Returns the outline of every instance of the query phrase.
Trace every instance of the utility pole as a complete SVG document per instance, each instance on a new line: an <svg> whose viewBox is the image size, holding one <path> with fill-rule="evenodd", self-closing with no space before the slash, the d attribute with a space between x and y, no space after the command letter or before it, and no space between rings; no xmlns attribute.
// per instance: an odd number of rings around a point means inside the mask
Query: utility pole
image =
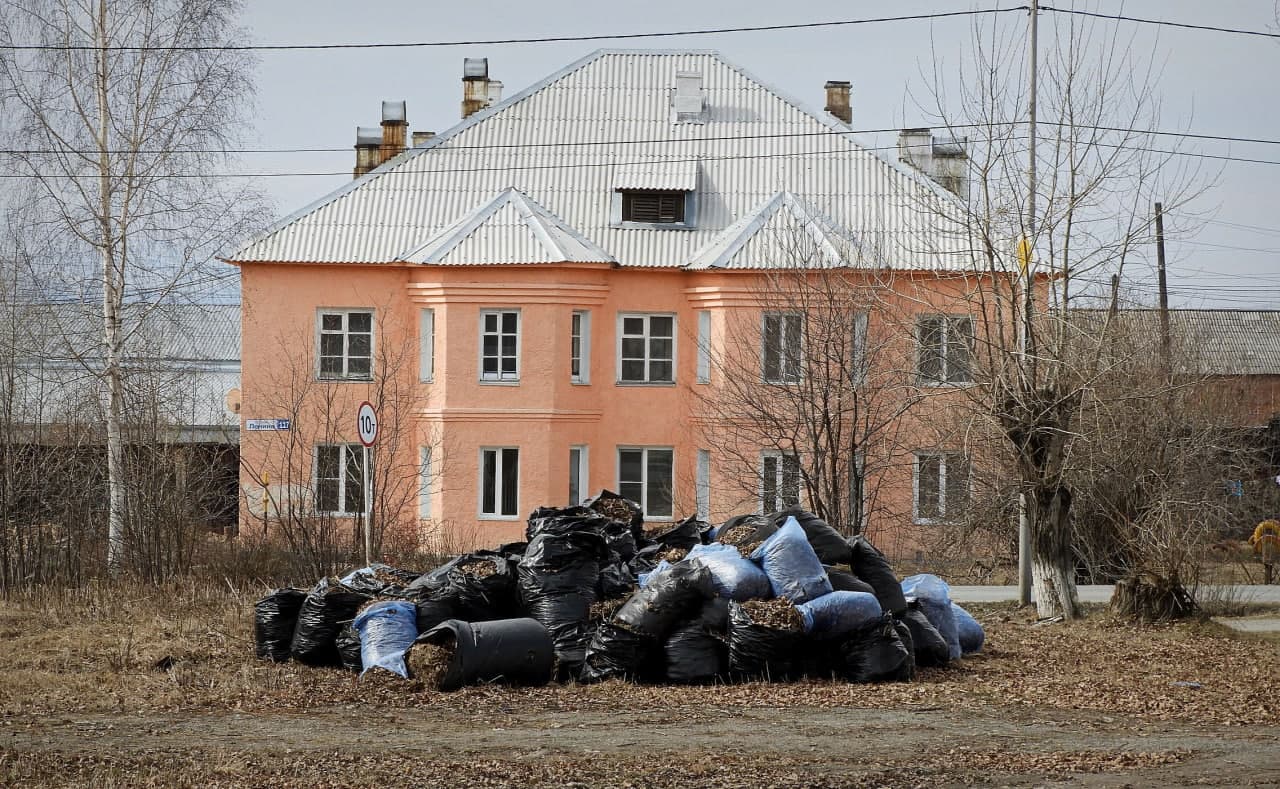
<svg viewBox="0 0 1280 789"><path fill-rule="evenodd" d="M1032 384L1030 369L1031 358L1034 354L1031 344L1032 311L1034 303L1032 262L1036 227L1036 212L1037 166L1036 161L1038 0L1031 0L1029 24L1029 95L1028 200L1026 226L1027 235L1024 240L1025 254L1020 255L1023 267L1023 286L1024 298L1022 328L1020 335L1020 350L1023 384L1029 390ZM1024 491L1019 497L1018 568L1019 603L1028 606L1032 601L1031 523L1028 511L1027 495Z"/></svg>
<svg viewBox="0 0 1280 789"><path fill-rule="evenodd" d="M1164 240L1162 203L1156 202L1154 207L1155 213L1155 225L1158 271L1159 304L1161 323L1161 338L1162 360L1167 376L1171 370L1171 345Z"/></svg>

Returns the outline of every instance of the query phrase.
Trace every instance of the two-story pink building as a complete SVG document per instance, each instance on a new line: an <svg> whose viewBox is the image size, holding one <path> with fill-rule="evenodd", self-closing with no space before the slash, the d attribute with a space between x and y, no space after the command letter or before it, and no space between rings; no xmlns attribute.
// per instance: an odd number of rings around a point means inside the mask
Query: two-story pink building
<svg viewBox="0 0 1280 789"><path fill-rule="evenodd" d="M463 122L404 151L405 105L384 104L384 137L361 130L356 180L273 226L234 255L243 287L243 417L255 421L242 431L243 530L309 516L355 532L373 504L375 521L409 539L433 538L439 547L459 548L517 539L532 508L579 500L604 487L640 501L649 519L709 518L775 507L799 497L789 457L768 447L746 448L731 464L715 439L721 427L698 415L697 403L725 384L728 337L745 326L754 332L753 362L761 387L798 385L792 369L808 343L794 315L765 307L772 276L781 270L834 271L877 285L882 309L850 325L858 343L880 337L884 370L872 365L867 379L901 371L919 398L941 396L969 381L964 232L928 209L956 198L918 168L864 145L849 127L849 83L827 83L827 113L813 113L714 52L599 51L500 101L483 61L468 61ZM968 496L968 460L960 446L939 444L938 434L912 422L865 452L880 453L850 496L878 496L861 520L888 547L915 545L912 530L955 518ZM381 424L371 474L356 434L355 408L366 399L378 408ZM947 164L947 187L963 188L954 149L935 147L926 129L909 131Z"/></svg>

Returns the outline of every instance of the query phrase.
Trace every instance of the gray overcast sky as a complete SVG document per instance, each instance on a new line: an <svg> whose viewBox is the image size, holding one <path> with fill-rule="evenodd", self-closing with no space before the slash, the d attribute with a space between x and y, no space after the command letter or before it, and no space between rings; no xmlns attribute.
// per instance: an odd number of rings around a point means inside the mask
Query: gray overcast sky
<svg viewBox="0 0 1280 789"><path fill-rule="evenodd" d="M935 51L948 64L959 63L969 47L972 19L961 18L776 32L740 33L639 40L376 50L263 52L258 67L259 104L253 138L262 147L347 148L343 153L248 155L243 164L254 171L341 172L352 168L355 126L377 126L382 99L406 99L411 129L442 131L459 122L462 57L489 57L491 77L503 81L508 96L597 47L715 48L759 77L820 111L824 104L823 83L830 78L852 81L854 128L894 128L923 124L908 92L920 94ZM995 4L940 0L909 2L813 0L788 4L750 0L654 0L630 4L541 0L537 2L382 0L367 5L333 0L252 0L243 20L258 44L461 40L594 34L791 23L962 10ZM1280 309L1279 165L1225 163L1213 190L1195 206L1212 217L1193 235L1169 243L1171 299L1175 305ZM1240 137L1280 139L1280 39L1122 24L1124 37L1137 30L1135 49L1153 48L1162 62L1163 128ZM1100 0L1094 7L1103 12L1254 30L1276 30L1275 0L1129 0ZM264 178L279 215L289 214L343 184L350 176ZM1280 161L1280 146L1205 141L1186 145L1186 150ZM1041 25L1054 25L1054 14L1044 14Z"/></svg>

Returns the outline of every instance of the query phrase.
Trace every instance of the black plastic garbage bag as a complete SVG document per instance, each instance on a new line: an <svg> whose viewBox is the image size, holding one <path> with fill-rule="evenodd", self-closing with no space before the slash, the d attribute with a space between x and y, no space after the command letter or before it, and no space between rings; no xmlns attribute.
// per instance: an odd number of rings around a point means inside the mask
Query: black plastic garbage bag
<svg viewBox="0 0 1280 789"><path fill-rule="evenodd" d="M423 633L443 622L460 616L461 609L458 590L452 586L444 585L431 590L414 601L417 610L416 625L419 633Z"/></svg>
<svg viewBox="0 0 1280 789"><path fill-rule="evenodd" d="M903 613L897 615L899 620L906 624L910 631L916 665L921 667L944 666L950 661L950 648L945 639L931 623L920 607L918 601L913 601Z"/></svg>
<svg viewBox="0 0 1280 789"><path fill-rule="evenodd" d="M668 549L674 548L687 551L702 542L702 534L704 530L709 529L709 525L693 516L691 516L673 525L660 523L652 525L646 530L644 536L647 541L661 545Z"/></svg>
<svg viewBox="0 0 1280 789"><path fill-rule="evenodd" d="M541 532L531 540L517 571L521 599L530 616L542 624L550 634L561 673L576 673L584 660L589 632L587 625L590 607L596 601L596 583L599 575L601 562L608 559L606 543L602 535L589 531L571 531L567 533Z"/></svg>
<svg viewBox="0 0 1280 789"><path fill-rule="evenodd" d="M344 586L335 579L325 578L320 581L308 594L300 609L291 647L291 653L295 660L314 666L337 666L340 662L336 646L336 637L343 623L353 619L362 604L372 599L372 595L354 591Z"/></svg>
<svg viewBox="0 0 1280 789"><path fill-rule="evenodd" d="M520 613L515 571L511 562L502 554L492 551L481 551L463 556L451 567L446 579L447 584L457 590L458 618L473 622L509 618Z"/></svg>
<svg viewBox="0 0 1280 789"><path fill-rule="evenodd" d="M803 636L799 625L794 629L781 629L758 623L754 621L748 608L752 603L739 603L731 600L729 607L729 669L732 676L743 679L761 679L779 681L791 678L799 673L798 651L802 644Z"/></svg>
<svg viewBox="0 0 1280 789"><path fill-rule="evenodd" d="M777 531L778 527L769 516L756 514L745 514L732 517L725 521L716 531L716 540L721 543L741 546L762 541Z"/></svg>
<svg viewBox="0 0 1280 789"><path fill-rule="evenodd" d="M410 585L422 574L397 568L381 563L375 563L353 571L339 579L342 584L353 590L381 596L399 596L405 594Z"/></svg>
<svg viewBox="0 0 1280 789"><path fill-rule="evenodd" d="M403 596L409 599L421 599L429 595L439 588L447 585L449 573L465 556L457 556L436 568L421 575L406 587Z"/></svg>
<svg viewBox="0 0 1280 789"><path fill-rule="evenodd" d="M614 616L614 622L635 632L660 640L665 639L677 622L685 618L705 600L715 596L710 571L698 561L683 561L669 566L666 570L650 576L645 586L636 591Z"/></svg>
<svg viewBox="0 0 1280 789"><path fill-rule="evenodd" d="M916 666L914 642L909 626L903 621L894 617L894 627L907 652L907 658L891 681L909 682L914 679Z"/></svg>
<svg viewBox="0 0 1280 789"><path fill-rule="evenodd" d="M875 590L871 585L860 579L851 572L836 567L824 566L834 591L840 591L863 592L875 594Z"/></svg>
<svg viewBox="0 0 1280 789"><path fill-rule="evenodd" d="M684 684L696 684L712 682L727 675L728 667L728 599L718 597L704 603L702 611L691 620L678 624L671 632L664 644L667 681Z"/></svg>
<svg viewBox="0 0 1280 789"><path fill-rule="evenodd" d="M862 535L857 535L849 539L848 544L851 551L850 564L855 575L872 586L875 594L884 610L894 613L899 613L906 609L907 603L900 584L885 556Z"/></svg>
<svg viewBox="0 0 1280 789"><path fill-rule="evenodd" d="M610 556L610 562L601 568L596 584L597 600L607 600L629 596L635 589L637 581L627 564L622 561L615 553Z"/></svg>
<svg viewBox="0 0 1280 789"><path fill-rule="evenodd" d="M628 525L631 529L638 548L642 540L643 520L643 512L639 504L607 489L602 489L596 496L584 502L584 506L600 513L611 520Z"/></svg>
<svg viewBox="0 0 1280 789"><path fill-rule="evenodd" d="M576 505L564 508L544 507L536 509L529 517L526 527L526 540L531 544L536 536L545 533L564 535L579 532L589 532L597 534L603 538L609 523L609 519L586 506Z"/></svg>
<svg viewBox="0 0 1280 789"><path fill-rule="evenodd" d="M653 571L657 566L659 562L656 555L666 550L665 546L658 544L653 544L639 549L634 557L627 562L628 566L635 576Z"/></svg>
<svg viewBox="0 0 1280 789"><path fill-rule="evenodd" d="M257 657L278 662L287 662L291 655L291 646L299 612L307 596L307 592L296 589L274 589L255 604L255 647Z"/></svg>
<svg viewBox="0 0 1280 789"><path fill-rule="evenodd" d="M439 690L452 691L471 684L490 683L536 686L545 684L551 679L554 661L554 648L549 632L538 622L527 617L474 623L449 620L418 636L416 643L430 643L454 648L449 665L440 681Z"/></svg>
<svg viewBox="0 0 1280 789"><path fill-rule="evenodd" d="M885 614L882 618L849 634L840 646L840 673L848 682L863 683L898 680L903 666L910 658L908 649L899 637L892 614Z"/></svg>
<svg viewBox="0 0 1280 789"><path fill-rule="evenodd" d="M775 514L773 518L774 525L780 528L788 517L794 517L802 528L811 546L825 565L850 564L851 550L844 537L824 520L811 512L800 508L791 508Z"/></svg>
<svg viewBox="0 0 1280 789"><path fill-rule="evenodd" d="M363 667L361 655L361 643L358 631L349 623L345 623L340 629L335 641L335 645L343 668L356 672L362 671Z"/></svg>
<svg viewBox="0 0 1280 789"><path fill-rule="evenodd" d="M604 524L603 531L609 550L617 555L624 562L629 561L636 555L638 548L636 537L629 524L610 520Z"/></svg>
<svg viewBox="0 0 1280 789"><path fill-rule="evenodd" d="M661 654L662 641L636 633L613 623L605 622L596 628L588 645L580 678L584 682L598 682L613 678L635 680L646 679L652 672L651 668L656 656Z"/></svg>

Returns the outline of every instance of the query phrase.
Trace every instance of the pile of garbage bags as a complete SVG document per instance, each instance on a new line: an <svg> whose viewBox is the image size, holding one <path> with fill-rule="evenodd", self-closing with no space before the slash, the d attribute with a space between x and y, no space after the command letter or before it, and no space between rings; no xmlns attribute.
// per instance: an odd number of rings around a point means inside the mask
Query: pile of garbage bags
<svg viewBox="0 0 1280 789"><path fill-rule="evenodd" d="M606 490L582 506L536 509L527 520L526 541L461 555L424 574L377 564L319 582L309 590L274 589L255 605L256 654L261 658L368 672L374 668L446 690L481 681L539 685L553 680L595 682L613 678L643 682L702 683L818 677L860 682L911 681L917 666L942 666L983 647L982 625L950 599L948 585L933 574L898 580L885 556L861 535L846 539L813 513L795 509L768 516L738 516L715 528L696 519L646 524L637 505Z"/></svg>

